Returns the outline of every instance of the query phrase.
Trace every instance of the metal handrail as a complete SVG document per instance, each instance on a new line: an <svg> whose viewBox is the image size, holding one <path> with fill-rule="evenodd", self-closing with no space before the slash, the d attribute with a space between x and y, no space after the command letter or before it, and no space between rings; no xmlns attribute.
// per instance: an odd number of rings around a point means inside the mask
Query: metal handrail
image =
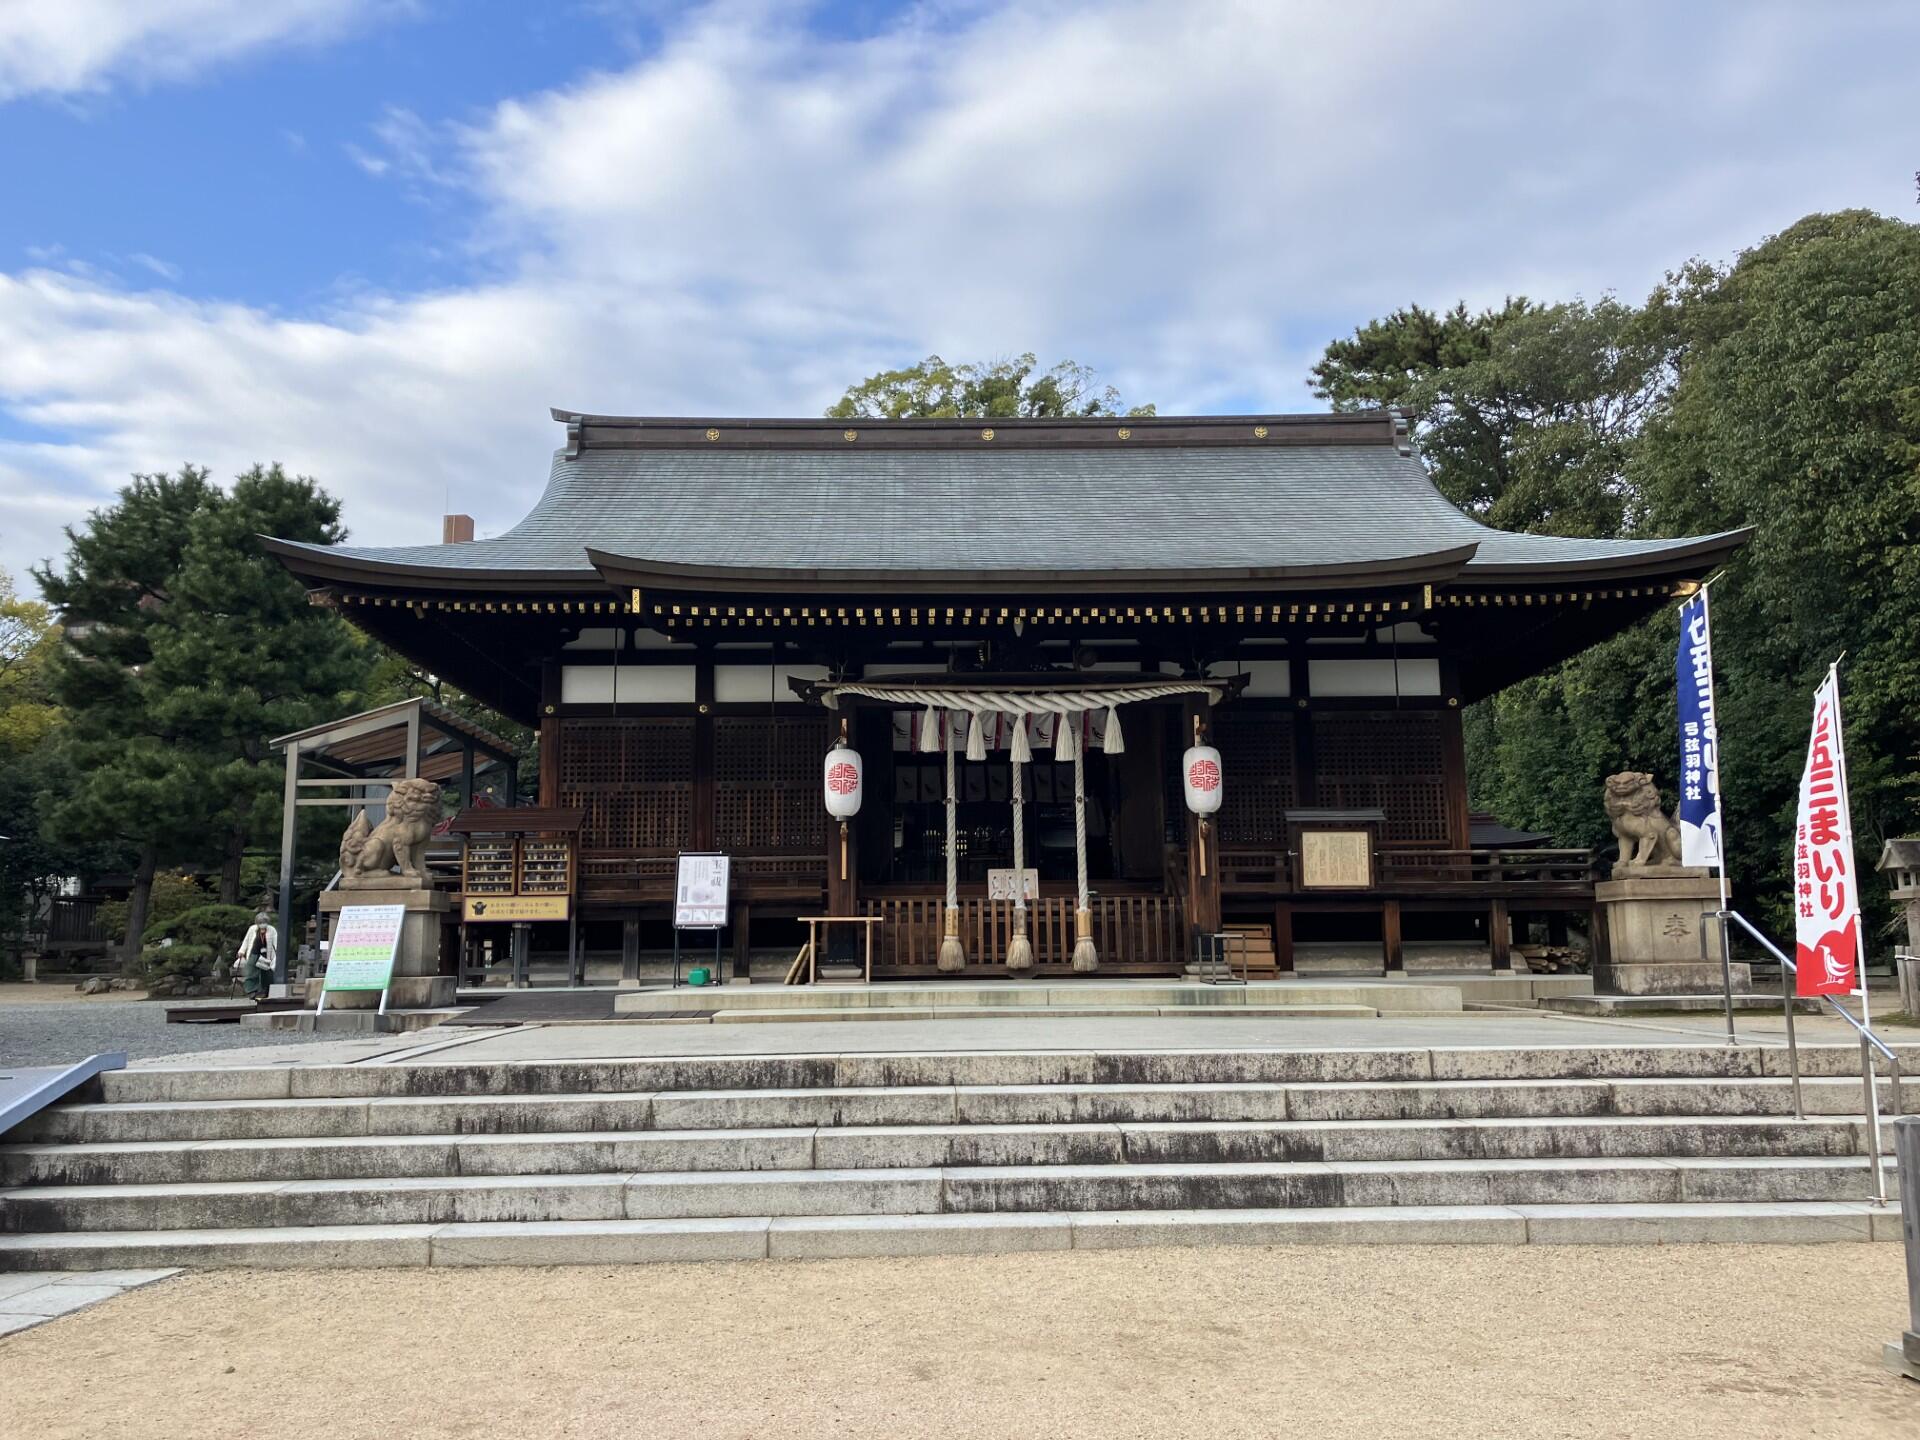
<svg viewBox="0 0 1920 1440"><path fill-rule="evenodd" d="M1898 1054L1829 994L1819 997L1860 1035L1864 1106L1869 1123L1869 1156L1877 1205L1887 1204L1877 1084L1871 1050L1878 1049L1888 1062L1895 1117L1904 1113L1902 1066ZM1716 919L1722 923L1721 941L1723 957L1731 952L1725 934L1725 921L1732 920L1780 964L1795 1118L1805 1120L1794 1017L1794 996L1791 978L1797 976L1797 964L1739 912L1729 909L1706 912L1702 919L1703 940L1706 919ZM1730 1039L1734 1038L1731 1003L1729 999L1728 1020ZM1867 982L1863 964L1860 976L1863 993Z"/></svg>
<svg viewBox="0 0 1920 1440"><path fill-rule="evenodd" d="M1797 964L1786 955L1737 911L1708 912L1708 918L1731 918L1784 967L1786 972L1797 975ZM1897 1054L1869 1028L1829 996L1821 996L1835 1013L1857 1031L1865 1041L1877 1049L1894 1065L1900 1064Z"/></svg>

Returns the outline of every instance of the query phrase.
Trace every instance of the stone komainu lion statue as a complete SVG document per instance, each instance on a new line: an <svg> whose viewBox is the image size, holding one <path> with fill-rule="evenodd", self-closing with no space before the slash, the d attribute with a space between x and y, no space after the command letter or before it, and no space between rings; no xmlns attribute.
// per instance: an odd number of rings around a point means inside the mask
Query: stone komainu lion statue
<svg viewBox="0 0 1920 1440"><path fill-rule="evenodd" d="M1639 772L1624 772L1611 775L1605 781L1604 807L1619 845L1621 865L1682 864L1678 826L1661 809L1658 791L1650 774Z"/></svg>
<svg viewBox="0 0 1920 1440"><path fill-rule="evenodd" d="M339 859L343 888L357 880L383 876L395 865L403 876L417 880L424 879L417 852L430 835L441 809L441 790L436 782L419 778L397 781L387 798L385 819L376 827L369 827L366 811L361 809L342 837Z"/></svg>

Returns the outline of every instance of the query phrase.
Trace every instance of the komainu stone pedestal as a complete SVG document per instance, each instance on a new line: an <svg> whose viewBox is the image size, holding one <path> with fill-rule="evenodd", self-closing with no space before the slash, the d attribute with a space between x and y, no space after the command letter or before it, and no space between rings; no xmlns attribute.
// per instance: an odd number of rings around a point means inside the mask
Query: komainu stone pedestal
<svg viewBox="0 0 1920 1440"><path fill-rule="evenodd" d="M456 976L439 974L441 932L444 919L453 907L449 893L420 887L414 882L397 875L384 878L391 883L366 885L321 893L319 907L323 916L335 916L344 907L367 905L404 905L406 910L387 1005L388 1011L445 1008L455 1004ZM378 1008L380 996L377 991L327 991L326 1011Z"/></svg>
<svg viewBox="0 0 1920 1440"><path fill-rule="evenodd" d="M1610 956L1595 972L1596 986L1604 992L1626 995L1697 995L1721 991L1719 921L1707 921L1707 960L1702 960L1701 937L1702 916L1720 909L1718 883L1706 869L1673 865L1624 866L1616 866L1613 879L1596 884L1595 893L1605 918ZM1751 991L1750 966L1738 962L1731 967L1735 993Z"/></svg>

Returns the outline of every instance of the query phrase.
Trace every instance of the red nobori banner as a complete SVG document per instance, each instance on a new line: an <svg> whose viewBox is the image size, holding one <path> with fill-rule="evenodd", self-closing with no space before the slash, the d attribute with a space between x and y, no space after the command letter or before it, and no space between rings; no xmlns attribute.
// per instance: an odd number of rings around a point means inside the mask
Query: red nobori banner
<svg viewBox="0 0 1920 1440"><path fill-rule="evenodd" d="M1816 692L1810 741L1800 789L1793 864L1796 925L1796 994L1803 996L1843 994L1854 990L1859 969L1861 932L1850 818L1846 786L1837 676L1832 670Z"/></svg>

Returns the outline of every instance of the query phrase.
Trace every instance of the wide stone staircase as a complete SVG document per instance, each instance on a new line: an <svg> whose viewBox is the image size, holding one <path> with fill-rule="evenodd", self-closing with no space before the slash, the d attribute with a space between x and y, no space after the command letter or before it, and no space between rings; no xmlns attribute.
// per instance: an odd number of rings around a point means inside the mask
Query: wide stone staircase
<svg viewBox="0 0 1920 1440"><path fill-rule="evenodd" d="M478 1265L841 1256L1214 1243L1834 1241L1898 1238L1898 1206L1875 1207L1857 1048L1802 1047L1806 1119L1794 1119L1785 1050L1754 1047L1641 1047L867 1054L114 1071L0 1138L0 1270L137 1268L170 1265ZM1907 1083L1904 1108L1920 1103L1920 1082Z"/></svg>

